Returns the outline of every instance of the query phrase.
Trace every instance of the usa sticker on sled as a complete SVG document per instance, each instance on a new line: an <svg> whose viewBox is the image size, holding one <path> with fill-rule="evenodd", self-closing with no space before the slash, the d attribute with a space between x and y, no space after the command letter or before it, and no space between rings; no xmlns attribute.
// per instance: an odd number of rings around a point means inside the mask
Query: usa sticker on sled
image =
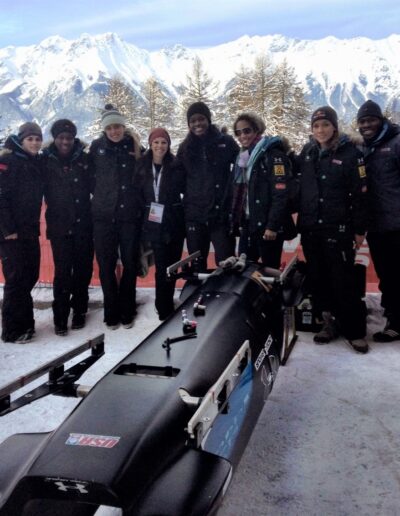
<svg viewBox="0 0 400 516"><path fill-rule="evenodd" d="M119 441L121 437L109 436L104 436L85 434L71 433L65 443L66 445L83 446L87 446L101 448L113 448Z"/></svg>

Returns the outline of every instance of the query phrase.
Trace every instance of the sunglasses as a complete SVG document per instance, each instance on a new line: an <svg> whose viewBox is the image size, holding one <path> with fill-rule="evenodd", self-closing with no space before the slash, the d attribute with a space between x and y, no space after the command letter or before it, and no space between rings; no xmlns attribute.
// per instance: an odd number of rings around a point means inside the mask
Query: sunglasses
<svg viewBox="0 0 400 516"><path fill-rule="evenodd" d="M252 133L253 131L254 130L250 127L246 127L242 129L236 129L234 132L235 136L239 137L241 134L248 135Z"/></svg>

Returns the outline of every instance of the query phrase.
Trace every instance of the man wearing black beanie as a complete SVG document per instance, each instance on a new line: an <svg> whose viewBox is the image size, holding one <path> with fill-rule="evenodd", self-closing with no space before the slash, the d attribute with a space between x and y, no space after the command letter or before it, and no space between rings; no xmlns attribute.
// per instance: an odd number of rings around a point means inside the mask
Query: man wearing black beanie
<svg viewBox="0 0 400 516"><path fill-rule="evenodd" d="M365 158L369 203L369 215L367 239L370 251L379 280L379 287L382 293L381 303L384 308L387 321L385 328L372 336L376 342L391 342L400 339L400 304L399 300L400 284L400 271L399 267L400 259L400 127L392 123L383 116L380 106L371 100L367 100L359 109L357 115L358 130L363 138L363 150Z"/></svg>
<svg viewBox="0 0 400 516"><path fill-rule="evenodd" d="M46 234L51 243L54 265L53 296L53 313L55 335L64 336L68 331L68 318L72 307L73 313L71 328L75 330L82 328L85 324L85 319L88 306L88 287L92 276L93 260L93 242L90 197L90 175L88 154L84 152L85 145L76 137L77 129L74 123L67 119L60 119L53 123L50 131L54 140L44 151L45 165L45 199L47 207L46 212Z"/></svg>
<svg viewBox="0 0 400 516"><path fill-rule="evenodd" d="M233 255L235 250L235 239L230 233L229 217L232 193L233 172L232 168L239 150L238 146L231 136L222 134L211 122L211 113L209 107L202 101L191 104L187 110L187 120L189 132L184 141L180 144L177 155L178 161L184 169L186 181L184 200L187 245L189 253L201 251L200 268L206 269L210 242L214 247L216 264Z"/></svg>

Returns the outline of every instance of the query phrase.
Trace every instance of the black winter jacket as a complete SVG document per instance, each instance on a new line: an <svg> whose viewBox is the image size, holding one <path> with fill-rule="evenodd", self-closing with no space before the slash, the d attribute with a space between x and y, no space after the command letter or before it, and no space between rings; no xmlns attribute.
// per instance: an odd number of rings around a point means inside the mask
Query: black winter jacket
<svg viewBox="0 0 400 516"><path fill-rule="evenodd" d="M266 229L282 233L285 239L293 239L296 235L295 227L288 206L290 182L292 175L291 161L287 154L288 148L284 141L278 137L270 138L265 136L261 142L265 142L265 150L254 163L250 175L248 187L248 225L251 233L264 233Z"/></svg>
<svg viewBox="0 0 400 516"><path fill-rule="evenodd" d="M113 222L117 221L124 222L135 222L141 225L144 206L141 201L140 186L136 177L136 163L140 156L140 148L134 137L127 133L119 143L113 143L104 135L92 142L89 153L93 175L92 194L92 209L93 221Z"/></svg>
<svg viewBox="0 0 400 516"><path fill-rule="evenodd" d="M299 182L299 205L298 224L301 232L308 231L323 231L343 233L347 235L364 234L366 227L367 191L365 165L362 153L350 142L347 136L342 135L336 147L327 151L322 151L317 143L313 140L305 145L299 157L299 168L297 177Z"/></svg>
<svg viewBox="0 0 400 516"><path fill-rule="evenodd" d="M47 233L47 238L51 239L76 234L91 234L92 228L90 193L91 176L89 168L89 157L84 151L84 147L79 139L75 139L74 145L71 156L66 159L60 158L54 143L44 150L45 174L45 201L47 205L46 215Z"/></svg>
<svg viewBox="0 0 400 516"><path fill-rule="evenodd" d="M183 205L181 195L184 190L184 183L183 170L177 166L177 164L172 155L166 156L163 164L159 189L159 197L158 202L164 206L163 217L161 223L153 222L148 220L151 203L156 202L154 188L154 178L153 174L151 153L148 153L140 159L137 165L138 173L142 182L142 191L143 201L145 205L144 228L143 239L150 242L163 243L168 243L175 239L183 239L185 232Z"/></svg>
<svg viewBox="0 0 400 516"><path fill-rule="evenodd" d="M31 156L22 149L16 136L10 136L6 142L6 148L0 157L0 241L5 237L17 232L19 239L30 239L38 237L40 233L40 218L43 195L43 178L42 155Z"/></svg>
<svg viewBox="0 0 400 516"><path fill-rule="evenodd" d="M199 138L190 132L178 148L177 159L179 164L185 169L185 192L184 199L185 219L187 223L206 223L229 224L229 216L232 194L232 187L233 175L232 168L239 150L238 146L231 136L221 134L215 126L211 125L205 138Z"/></svg>
<svg viewBox="0 0 400 516"><path fill-rule="evenodd" d="M396 231L400 231L400 126L385 121L383 129L381 133L375 141L362 148L366 165L368 189L368 206L369 210L368 225L368 230L377 232Z"/></svg>

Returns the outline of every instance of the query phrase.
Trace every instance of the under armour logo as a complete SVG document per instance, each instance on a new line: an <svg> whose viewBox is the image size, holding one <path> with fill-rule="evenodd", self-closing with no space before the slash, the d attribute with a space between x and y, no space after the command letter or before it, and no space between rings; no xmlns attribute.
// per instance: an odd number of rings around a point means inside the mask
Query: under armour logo
<svg viewBox="0 0 400 516"><path fill-rule="evenodd" d="M66 484L66 483L62 481L58 481L54 483L60 491L67 492L70 490L75 490L79 491L80 494L88 494L88 490L85 488L85 484L84 484L77 482L73 482Z"/></svg>

